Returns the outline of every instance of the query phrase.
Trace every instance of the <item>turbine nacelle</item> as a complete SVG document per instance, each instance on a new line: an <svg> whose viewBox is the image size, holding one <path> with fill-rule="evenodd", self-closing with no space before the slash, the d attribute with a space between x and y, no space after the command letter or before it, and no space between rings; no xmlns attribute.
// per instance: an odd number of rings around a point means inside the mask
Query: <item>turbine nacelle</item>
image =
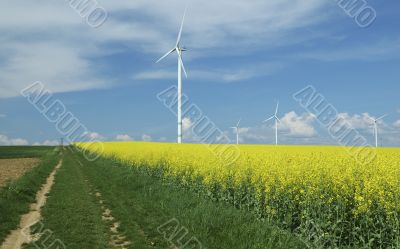
<svg viewBox="0 0 400 249"><path fill-rule="evenodd" d="M278 122L281 123L280 119L275 115L274 115L269 118L263 121L265 123L273 119L274 119Z"/></svg>
<svg viewBox="0 0 400 249"><path fill-rule="evenodd" d="M157 61L156 63L158 63L167 57L171 54L175 52L177 53L178 57L179 63L184 73L186 78L187 78L187 73L184 65L182 56L182 52L187 51L187 50L183 45L183 47L180 45L181 41L182 34L184 22L186 14L186 8L185 11L182 21L180 29L175 47L168 52Z"/></svg>
<svg viewBox="0 0 400 249"><path fill-rule="evenodd" d="M279 108L279 102L277 102L277 104L274 115L267 119L263 121L264 123L269 121L273 119L274 119L278 122L281 123L280 119L277 117Z"/></svg>
<svg viewBox="0 0 400 249"><path fill-rule="evenodd" d="M378 118L374 118L368 117L374 124L376 124L383 119L389 115L387 114L383 115L382 116Z"/></svg>
<svg viewBox="0 0 400 249"><path fill-rule="evenodd" d="M177 39L175 46L172 50L168 52L162 57L157 61L157 63L159 62L169 55L174 52L178 52L178 56L180 51L181 52L186 51L186 48L181 46L181 42L183 27L187 10L187 8L186 7L184 14L181 24Z"/></svg>

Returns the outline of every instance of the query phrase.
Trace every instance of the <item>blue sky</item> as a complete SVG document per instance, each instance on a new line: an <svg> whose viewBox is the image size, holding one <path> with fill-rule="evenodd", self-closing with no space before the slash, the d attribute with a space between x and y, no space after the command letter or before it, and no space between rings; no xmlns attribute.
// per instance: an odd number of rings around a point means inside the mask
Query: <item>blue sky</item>
<svg viewBox="0 0 400 249"><path fill-rule="evenodd" d="M400 32L398 28L400 3L393 1L367 1L368 5L376 11L377 18L368 28L362 28L334 1L309 1L275 0L254 2L217 0L210 2L191 0L189 5L182 41L188 49L184 56L185 64L189 77L184 80L184 92L225 134L235 140L231 127L242 117L241 140L245 143L274 143L274 124L262 124L263 120L273 114L276 100L280 100L280 142L290 144L336 144L319 122L292 98L293 94L308 85L312 85L332 103L342 116L373 143L373 136L368 117L376 117L386 113L390 114L380 125L381 143L386 146L400 146L400 70ZM100 0L96 3L108 12L108 20L98 28L91 27L66 1L32 0L1 2L0 28L2 35L0 39L0 144L55 144L60 136L52 123L48 122L20 93L22 89L39 80L92 132L92 136L104 140L133 140L176 141L176 119L155 95L176 83L176 58L172 56L158 65L154 62L174 45L186 1L170 0L163 1L147 0L124 1L120 0ZM186 117L184 140L195 143L198 139L191 130L192 124L190 117Z"/></svg>

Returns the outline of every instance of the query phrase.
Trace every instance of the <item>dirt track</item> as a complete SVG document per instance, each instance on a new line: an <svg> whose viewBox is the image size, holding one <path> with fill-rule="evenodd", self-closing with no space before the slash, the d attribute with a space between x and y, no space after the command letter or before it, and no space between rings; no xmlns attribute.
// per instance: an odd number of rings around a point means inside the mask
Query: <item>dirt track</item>
<svg viewBox="0 0 400 249"><path fill-rule="evenodd" d="M4 186L7 182L12 181L17 179L29 170L35 167L39 164L40 160L36 158L24 158L20 159L0 159L0 187Z"/></svg>
<svg viewBox="0 0 400 249"><path fill-rule="evenodd" d="M51 188L54 183L55 175L62 164L62 159L53 171L49 176L45 184L44 184L39 192L37 192L36 199L35 203L31 204L30 208L30 212L22 216L20 222L18 229L12 231L1 246L0 249L21 249L23 244L32 242L34 238L30 237L31 232L29 227L40 221L41 217L41 209L45 204L47 198L47 194L50 192Z"/></svg>

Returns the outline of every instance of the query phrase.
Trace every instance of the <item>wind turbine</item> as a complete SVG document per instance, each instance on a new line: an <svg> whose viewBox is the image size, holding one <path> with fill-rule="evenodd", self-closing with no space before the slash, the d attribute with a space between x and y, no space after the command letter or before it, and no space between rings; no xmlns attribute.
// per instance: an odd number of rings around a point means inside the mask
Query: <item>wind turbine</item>
<svg viewBox="0 0 400 249"><path fill-rule="evenodd" d="M386 117L387 116L389 115L387 114L384 115L378 118L372 118L368 117L373 121L373 126L375 139L376 147L378 147L378 121L379 121Z"/></svg>
<svg viewBox="0 0 400 249"><path fill-rule="evenodd" d="M272 116L263 122L267 122L273 119L275 119L275 131L276 145L278 145L278 123L280 123L281 122L279 118L277 117L278 113L279 106L279 102L277 102L276 110L273 116Z"/></svg>
<svg viewBox="0 0 400 249"><path fill-rule="evenodd" d="M184 22L186 14L187 8L186 8L184 13L176 43L174 48L168 52L157 61L156 63L158 63L164 59L171 54L175 52L177 53L178 61L178 110L177 115L178 121L177 119L178 125L178 136L177 141L179 144L182 143L182 71L183 71L187 79L187 75L183 62L182 55L185 50L186 52L185 48L181 46L181 40Z"/></svg>
<svg viewBox="0 0 400 249"><path fill-rule="evenodd" d="M236 131L236 141L238 145L239 143L239 127L241 120L242 119L240 119L237 124L236 126L232 127L230 127Z"/></svg>

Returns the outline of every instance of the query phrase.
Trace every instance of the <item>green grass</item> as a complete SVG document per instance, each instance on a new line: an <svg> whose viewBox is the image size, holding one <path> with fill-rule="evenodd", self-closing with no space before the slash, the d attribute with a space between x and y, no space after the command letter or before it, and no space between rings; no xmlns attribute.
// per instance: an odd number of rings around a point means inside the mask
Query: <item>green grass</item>
<svg viewBox="0 0 400 249"><path fill-rule="evenodd" d="M216 249L235 248L261 249L274 248L303 248L307 247L296 236L255 218L251 213L238 209L226 204L214 202L205 197L199 196L191 192L173 187L164 183L160 179L148 175L133 168L105 159L101 159L95 162L87 162L82 156L74 154L84 165L81 170L87 175L91 182L102 194L106 204L113 212L114 217L122 222L121 229L131 241L136 242L131 248L166 248L166 241L157 230L159 226L174 218L180 222L180 226L188 229L188 238L193 237L198 239L204 248Z"/></svg>
<svg viewBox="0 0 400 249"><path fill-rule="evenodd" d="M35 244L27 245L23 248L28 248L37 249L36 245L42 245L42 243L49 245L49 243L58 240L62 241L67 248L80 249L93 249L108 248L108 228L102 220L102 211L97 201L95 196L90 194L92 190L84 175L80 166L68 150L65 152L63 164L57 173L55 178L55 182L49 194L46 204L42 210L42 219L43 230L48 230L52 232L52 237L44 236Z"/></svg>
<svg viewBox="0 0 400 249"><path fill-rule="evenodd" d="M53 149L55 147L44 147L39 149L35 148L17 147L0 147L0 154L2 158L29 157L40 157L42 160L39 165L28 172L17 180L0 189L0 243L3 242L9 232L18 226L21 215L27 213L29 210L29 205L35 201L36 193L45 182L47 178L58 162L59 158L59 152Z"/></svg>
<svg viewBox="0 0 400 249"><path fill-rule="evenodd" d="M46 146L0 146L0 159L19 158L24 158L41 157L46 155L50 150L54 149L54 147Z"/></svg>

